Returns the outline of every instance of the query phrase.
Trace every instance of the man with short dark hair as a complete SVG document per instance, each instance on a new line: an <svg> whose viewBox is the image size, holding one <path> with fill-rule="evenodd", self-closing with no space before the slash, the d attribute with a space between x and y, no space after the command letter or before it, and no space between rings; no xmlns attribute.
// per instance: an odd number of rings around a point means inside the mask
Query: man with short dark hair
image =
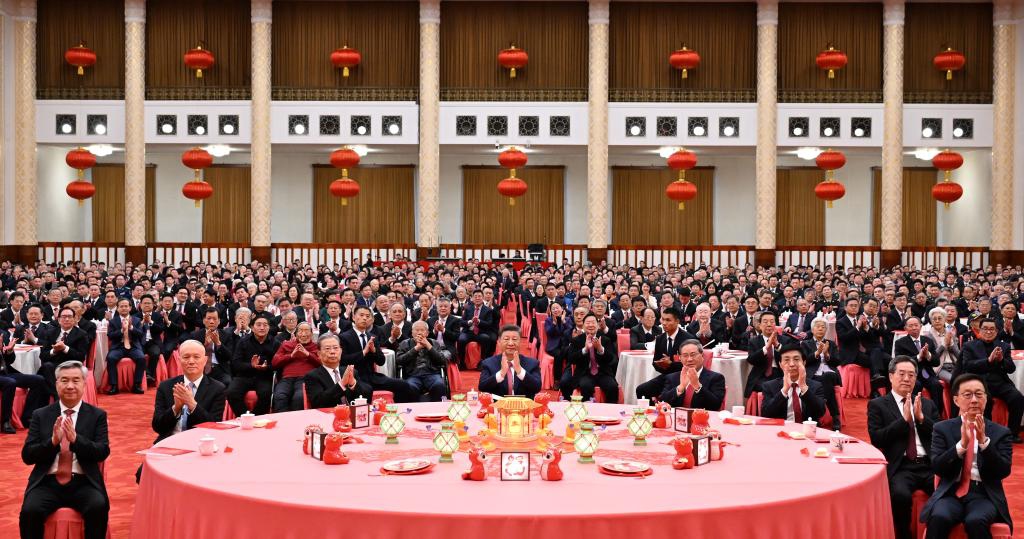
<svg viewBox="0 0 1024 539"><path fill-rule="evenodd" d="M801 423L805 420L819 421L826 410L822 385L810 377L806 371L806 361L799 343L791 342L780 347L778 363L782 373L782 377L761 382L761 387L764 394L764 400L761 407L761 415L764 417L784 419L792 422Z"/></svg>
<svg viewBox="0 0 1024 539"><path fill-rule="evenodd" d="M317 342L318 354L322 367L310 370L303 378L306 397L311 408L328 408L343 404L347 404L359 397L368 398L372 397L373 387L358 378L360 373L355 364L342 365L343 344L340 337L331 333L321 335ZM363 310L369 318L369 310L361 306L356 309Z"/></svg>
<svg viewBox="0 0 1024 539"><path fill-rule="evenodd" d="M67 361L56 367L56 373L59 401L37 410L33 413L22 453L22 460L33 467L25 492L19 519L21 537L27 539L42 539L47 518L59 508L68 507L80 513L84 522L84 538L89 539L101 539L106 536L109 510L109 502L100 465L110 455L106 412L82 401L85 389L85 368L79 361Z"/></svg>
<svg viewBox="0 0 1024 539"><path fill-rule="evenodd" d="M933 477L929 455L932 443L933 427L938 420L938 412L933 402L917 394L916 398L912 397L916 384L918 365L910 356L899 355L890 362L888 371L892 391L886 396L868 401L868 430L871 441L886 457L888 478L894 528L898 539L911 539L911 512L913 492L920 489L929 495L933 490Z"/></svg>
<svg viewBox="0 0 1024 539"><path fill-rule="evenodd" d="M135 368L131 391L136 394L144 393L142 386L143 380L146 373L146 362L142 346L144 335L140 319L132 315L132 305L130 299L122 298L117 301L117 314L109 320L108 331L108 337L110 341L110 348L107 355L107 368L109 388L107 395L115 395L119 394L118 381L118 363L123 359L129 359L135 363Z"/></svg>
<svg viewBox="0 0 1024 539"><path fill-rule="evenodd" d="M227 399L235 415L239 416L247 412L246 395L251 389L257 393L257 401L252 412L257 415L268 413L270 409L273 377L272 361L278 345L269 334L269 321L264 317L259 317L253 322L252 333L246 335L239 340L234 352L232 367L233 376L227 391Z"/></svg>
<svg viewBox="0 0 1024 539"><path fill-rule="evenodd" d="M698 340L688 340L683 342L680 352L682 371L671 373L666 376L665 389L660 397L662 401L670 403L673 407L700 408L712 411L718 411L723 409L726 388L725 379L722 375L709 369L704 368L703 348Z"/></svg>
<svg viewBox="0 0 1024 539"><path fill-rule="evenodd" d="M487 358L480 363L480 373L479 390L502 396L507 395L518 395L527 397L532 399L541 389L541 381L539 361L534 358L521 356L519 351L520 337L520 327L513 325L502 326L499 338L500 354Z"/></svg>
<svg viewBox="0 0 1024 539"><path fill-rule="evenodd" d="M979 338L969 341L963 348L960 372L981 375L992 398L997 398L1005 402L1008 409L1008 425L1013 443L1021 443L1020 433L1022 418L1024 414L1024 397L1007 375L1017 369L1011 357L1010 345L996 339L998 329L996 321L990 318L983 318L979 326ZM991 417L992 402L986 398L987 406L985 411L986 417Z"/></svg>
<svg viewBox="0 0 1024 539"><path fill-rule="evenodd" d="M665 389L665 378L669 373L678 372L682 369L682 364L679 360L678 355L683 342L696 339L693 335L681 328L681 319L682 315L679 310L674 307L666 307L661 314L661 320L663 332L655 338L654 353L652 364L659 375L649 381L639 384L636 389L637 399L658 397Z"/></svg>
<svg viewBox="0 0 1024 539"><path fill-rule="evenodd" d="M935 424L930 449L932 468L939 480L934 493L922 509L920 520L927 524L927 539L947 538L955 526L962 523L969 538L991 538L990 527L994 522L1003 522L1013 527L1002 482L1011 473L1012 459L1012 435L1010 430L985 418L984 413L988 399L988 392L982 378L974 374L964 374L955 379L952 386L953 397L961 415Z"/></svg>

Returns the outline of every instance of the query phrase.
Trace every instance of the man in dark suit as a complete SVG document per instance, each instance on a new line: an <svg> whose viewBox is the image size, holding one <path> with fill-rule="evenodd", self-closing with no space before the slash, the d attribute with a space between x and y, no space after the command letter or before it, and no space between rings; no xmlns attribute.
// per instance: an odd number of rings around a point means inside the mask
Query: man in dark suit
<svg viewBox="0 0 1024 539"><path fill-rule="evenodd" d="M178 287L171 296L172 300L169 306L169 310L177 313L185 327L180 333L193 331L202 325L201 318L197 313L197 303L189 299L189 292L187 288L183 287ZM168 305L162 297L161 300L161 306L167 309Z"/></svg>
<svg viewBox="0 0 1024 539"><path fill-rule="evenodd" d="M147 295L140 299L138 315L140 319L143 336L142 347L143 352L147 359L147 367L146 372L147 380L150 385L155 385L156 368L162 353L164 336L166 329L163 317L156 315L156 304L152 297Z"/></svg>
<svg viewBox="0 0 1024 539"><path fill-rule="evenodd" d="M727 330L731 327L730 348L736 350L747 350L749 347L749 340L758 333L757 321L758 303L756 298L748 297L743 303L743 307L736 316L728 314L726 320L726 326ZM728 308L729 303L727 300L727 313L729 313Z"/></svg>
<svg viewBox="0 0 1024 539"><path fill-rule="evenodd" d="M886 396L868 401L868 429L871 443L885 454L894 526L898 539L912 539L910 526L913 491L922 490L929 494L933 491L933 477L929 455L931 447L933 426L938 420L938 412L933 402L917 394L916 398L911 397L916 384L918 367L911 357L898 355L890 362L889 375L892 391Z"/></svg>
<svg viewBox="0 0 1024 539"><path fill-rule="evenodd" d="M412 338L412 325L406 321L407 308L401 303L397 302L392 304L388 311L389 321L381 328L381 334L385 337L382 342L382 346L393 351L397 351L402 342Z"/></svg>
<svg viewBox="0 0 1024 539"><path fill-rule="evenodd" d="M7 328L14 328L24 324L26 321L26 313L23 309L26 302L25 295L20 292L13 292L9 298L9 306L0 311L0 326Z"/></svg>
<svg viewBox="0 0 1024 539"><path fill-rule="evenodd" d="M207 356L207 362L203 372L227 387L230 383L232 374L231 365L233 351L231 345L230 331L221 328L220 311L215 308L204 311L202 323L203 327L182 337L182 341L190 339L203 343Z"/></svg>
<svg viewBox="0 0 1024 539"><path fill-rule="evenodd" d="M135 362L135 368L132 393L140 394L144 393L142 386L143 378L146 372L146 362L142 346L144 335L142 328L141 320L131 314L132 307L130 299L122 298L117 302L117 315L110 320L108 327L108 337L110 341L110 347L107 357L107 369L109 386L108 395L115 395L119 393L118 386L118 371L117 366L121 359L128 358Z"/></svg>
<svg viewBox="0 0 1024 539"><path fill-rule="evenodd" d="M846 313L837 316L836 321L837 344L839 348L838 353L842 365L854 364L869 369L871 373L872 388L879 388L885 386L885 380L882 373L886 355L881 347L881 339L884 332L877 325L873 326L867 315L860 313L860 301L856 298L848 298L844 304Z"/></svg>
<svg viewBox="0 0 1024 539"><path fill-rule="evenodd" d="M919 370L917 384L914 390L915 394L922 389L928 389L931 398L941 399L944 391L934 370L937 362L937 345L931 337L921 334L922 323L917 317L910 317L905 320L904 327L908 334L894 341L894 353L898 356L906 356L914 358Z"/></svg>
<svg viewBox="0 0 1024 539"><path fill-rule="evenodd" d="M815 313L810 310L811 304L805 299L799 297L796 301L796 311L791 313L783 327L784 332L788 333L798 340L804 340L811 333L811 324L815 317Z"/></svg>
<svg viewBox="0 0 1024 539"><path fill-rule="evenodd" d="M483 291L477 289L472 296L472 303L466 306L462 317L463 323L463 329L458 340L458 356L461 364L465 365L465 351L469 343L475 342L480 345L482 358L489 357L494 354L497 337L497 328L499 321L499 312L483 304Z"/></svg>
<svg viewBox="0 0 1024 539"><path fill-rule="evenodd" d="M725 327L725 323L711 316L711 307L706 303L702 303L697 306L692 320L685 328L686 332L695 336L701 343L705 347L712 347L720 343L728 343L728 335Z"/></svg>
<svg viewBox="0 0 1024 539"><path fill-rule="evenodd" d="M699 341L689 340L682 343L680 350L680 355L682 362L682 371L671 373L666 376L665 390L660 397L662 401L667 402L674 407L699 408L717 412L723 408L726 388L725 379L721 374L704 368L703 349Z"/></svg>
<svg viewBox="0 0 1024 539"><path fill-rule="evenodd" d="M318 354L323 368L313 368L304 377L305 394L310 408L327 408L350 402L355 399L361 397L369 399L372 395L373 389L368 383L360 378L361 373L357 365L350 363L346 365L343 362L341 338L329 332L318 339ZM356 309L366 310L366 307L361 306ZM370 312L364 311L368 318Z"/></svg>
<svg viewBox="0 0 1024 539"><path fill-rule="evenodd" d="M779 364L783 373L781 378L764 381L761 386L764 393L764 400L761 407L761 416L782 419L798 423L808 420L819 421L826 410L823 390L821 384L809 377L806 371L806 360L799 344L795 342L789 342L779 349Z"/></svg>
<svg viewBox="0 0 1024 539"><path fill-rule="evenodd" d="M159 307L155 312L153 316L160 319L163 330L160 345L160 353L164 356L165 360L169 361L173 352L177 347L182 335L189 331L189 325L181 313L175 310L174 299L173 294L165 293L161 298Z"/></svg>
<svg viewBox="0 0 1024 539"><path fill-rule="evenodd" d="M520 356L519 350L520 338L520 327L513 325L508 325L501 328L499 339L501 354L483 360L480 365L479 389L499 396L514 395L524 396L532 399L541 390L541 381L539 361L534 358Z"/></svg>
<svg viewBox="0 0 1024 539"><path fill-rule="evenodd" d="M1011 473L1012 455L1012 435L1008 429L983 417L989 395L981 376L966 374L955 379L952 386L953 398L961 412L960 416L934 424L930 453L933 470L940 480L934 493L922 509L920 520L927 524L927 539L947 538L954 527L962 522L969 538L991 537L989 529L993 522L1003 522L1013 527L1002 482Z"/></svg>
<svg viewBox="0 0 1024 539"><path fill-rule="evenodd" d="M451 301L445 297L441 297L436 303L436 316L431 317L427 322L430 329L430 337L442 342L448 350L454 356L457 351L457 343L462 326L461 319L453 315L451 311Z"/></svg>
<svg viewBox="0 0 1024 539"><path fill-rule="evenodd" d="M1024 349L1024 320L1021 320L1018 316L1017 306L1011 301L1006 301L1000 308L999 329L998 339L1005 342L1010 343L1011 347L1016 350Z"/></svg>
<svg viewBox="0 0 1024 539"><path fill-rule="evenodd" d="M86 539L101 539L106 536L109 508L109 502L100 465L110 455L106 412L81 401L85 390L85 368L79 361L69 361L58 366L56 370L59 401L34 411L22 453L22 460L33 467L25 492L20 515L20 534L23 539L42 539L46 519L60 507L70 507L82 515Z"/></svg>
<svg viewBox="0 0 1024 539"><path fill-rule="evenodd" d="M430 338L428 322L421 320L416 320L411 324L412 330L412 337L401 342L396 353L396 363L401 377L406 380L410 387L417 395L428 394L431 401L439 402L448 392L442 375L445 371L452 354L444 347L443 342Z"/></svg>
<svg viewBox="0 0 1024 539"><path fill-rule="evenodd" d="M1009 344L996 340L997 330L996 321L988 318L982 320L979 327L980 338L969 341L963 348L960 372L974 374L984 377L986 387L991 397L1003 400L1008 408L1008 423L1013 443L1022 443L1019 435L1024 408L1024 397L1009 378L1008 373L1014 372L1016 367L1011 357ZM992 404L989 400L985 413L990 418Z"/></svg>
<svg viewBox="0 0 1024 539"><path fill-rule="evenodd" d="M816 318L813 322L811 328L811 335L801 343L802 350L807 361L806 368L812 379L822 384L826 405L833 419L833 430L840 431L841 427L839 404L835 392L835 388L842 385L841 375L838 371L840 363L837 353L837 345L832 341L825 338L827 330L827 321L823 318Z"/></svg>
<svg viewBox="0 0 1024 539"><path fill-rule="evenodd" d="M607 338L602 336L599 331L599 321L593 313L589 313L583 318L582 333L571 340L566 361L571 367L563 374L560 389L564 397L568 400L574 391L578 389L586 402L593 397L595 388L600 387L604 395L605 401L609 403L618 403L619 386L615 377L618 361Z"/></svg>
<svg viewBox="0 0 1024 539"><path fill-rule="evenodd" d="M318 334L332 333L339 335L352 327L351 322L342 315L343 311L343 307L341 302L337 300L331 300L327 303L325 315L321 320L318 330Z"/></svg>
<svg viewBox="0 0 1024 539"><path fill-rule="evenodd" d="M179 359L183 375L163 381L158 387L152 423L152 428L158 435L155 444L170 436L203 423L221 420L224 411L226 387L218 381L203 374L207 361L204 347L201 342L189 339L182 343L179 349Z"/></svg>
<svg viewBox="0 0 1024 539"><path fill-rule="evenodd" d="M239 339L232 356L232 379L227 391L227 399L235 415L239 416L247 412L246 395L250 390L257 392L257 401L253 410L253 414L260 415L269 413L273 382L272 361L278 345L269 334L269 322L264 316L253 321L252 332Z"/></svg>
<svg viewBox="0 0 1024 539"><path fill-rule="evenodd" d="M761 312L755 319L758 332L748 340L748 354L747 361L751 366L744 392L745 399L755 392L763 392L762 386L764 382L782 377L782 372L779 363L782 346L793 341L786 335L779 335L776 324L776 315L771 312Z"/></svg>
<svg viewBox="0 0 1024 539"><path fill-rule="evenodd" d="M661 328L657 326L657 317L654 309L648 307L643 309L642 315L639 323L633 326L630 330L630 350L645 350L647 343L654 341L662 332Z"/></svg>
<svg viewBox="0 0 1024 539"><path fill-rule="evenodd" d="M418 399L407 382L376 372L374 365L383 367L386 361L380 343L385 340L373 323L373 318L370 309L361 305L354 309L352 329L339 336L342 350L341 366L355 365L355 377L361 382L367 383L375 390L391 391L396 402L412 402Z"/></svg>
<svg viewBox="0 0 1024 539"><path fill-rule="evenodd" d="M652 398L661 395L665 388L665 378L668 374L681 371L682 365L678 358L679 351L684 341L696 339L693 335L680 328L681 316L679 310L673 307L669 307L662 310L661 317L663 332L656 337L652 362L655 369L660 375L637 386L636 391L637 398Z"/></svg>
<svg viewBox="0 0 1024 539"><path fill-rule="evenodd" d="M58 313L57 324L57 329L44 333L39 340L41 365L37 374L45 379L47 392L56 399L57 395L55 381L55 370L56 366L66 361L78 361L84 364L89 352L88 338L85 332L75 325L75 313L71 308L65 307Z"/></svg>

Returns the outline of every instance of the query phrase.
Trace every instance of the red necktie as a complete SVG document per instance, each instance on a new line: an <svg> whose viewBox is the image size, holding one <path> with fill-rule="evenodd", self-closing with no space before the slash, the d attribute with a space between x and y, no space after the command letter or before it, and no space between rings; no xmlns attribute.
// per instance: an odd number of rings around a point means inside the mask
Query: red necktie
<svg viewBox="0 0 1024 539"><path fill-rule="evenodd" d="M508 395L515 395L514 386L514 378L516 374L514 370L512 369L510 364L509 374L507 378L508 388Z"/></svg>
<svg viewBox="0 0 1024 539"><path fill-rule="evenodd" d="M976 435L974 425L969 426L968 444L966 448L966 452L963 463L963 468L957 490L955 495L959 498L964 496L968 493L971 479L971 472L975 455L975 440Z"/></svg>
<svg viewBox="0 0 1024 539"><path fill-rule="evenodd" d="M596 353L592 342L589 349L590 363L590 375L597 375L598 371L598 363L596 357Z"/></svg>
<svg viewBox="0 0 1024 539"><path fill-rule="evenodd" d="M60 442L60 449L58 457L58 464L55 478L60 485L65 485L69 483L72 477L72 469L73 457L70 448L70 444L65 435ZM75 410L69 409L64 412L66 416L66 420L70 422L73 414Z"/></svg>
<svg viewBox="0 0 1024 539"><path fill-rule="evenodd" d="M774 355L774 348L769 345L766 357L767 358L765 371L764 373L766 377L770 377L773 371Z"/></svg>
<svg viewBox="0 0 1024 539"><path fill-rule="evenodd" d="M803 421L802 410L799 389L799 385L796 383L791 383L791 393L792 405L794 416L795 423L802 423Z"/></svg>
<svg viewBox="0 0 1024 539"><path fill-rule="evenodd" d="M918 458L917 449L915 421L912 418L909 422L908 444L906 452L906 456L911 460L915 460Z"/></svg>
<svg viewBox="0 0 1024 539"><path fill-rule="evenodd" d="M692 401L694 393L694 389L692 385L688 385L685 391L684 402L684 408L688 408L692 407Z"/></svg>

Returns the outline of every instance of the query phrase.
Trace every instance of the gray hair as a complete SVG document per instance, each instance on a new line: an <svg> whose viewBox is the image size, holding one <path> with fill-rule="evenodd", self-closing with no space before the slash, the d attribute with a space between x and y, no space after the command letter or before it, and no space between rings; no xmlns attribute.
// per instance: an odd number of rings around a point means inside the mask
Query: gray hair
<svg viewBox="0 0 1024 539"><path fill-rule="evenodd" d="M329 332L322 334L317 338L317 343L320 348L324 342L328 340L334 340L338 342L339 346L341 346L340 338L339 336Z"/></svg>
<svg viewBox="0 0 1024 539"><path fill-rule="evenodd" d="M889 362L888 369L889 374L894 374L896 371L897 365L901 363L905 363L910 362L914 367L916 372L918 364L912 357L904 355L898 355Z"/></svg>
<svg viewBox="0 0 1024 539"><path fill-rule="evenodd" d="M946 309L942 307L935 307L928 312L928 319L931 320L933 316L940 313L944 321L946 317Z"/></svg>
<svg viewBox="0 0 1024 539"><path fill-rule="evenodd" d="M812 328L819 324L822 324L827 326L827 319L821 316L818 316L813 319L811 324Z"/></svg>
<svg viewBox="0 0 1024 539"><path fill-rule="evenodd" d="M695 339L688 339L683 341L679 349L681 350L683 347L692 345L698 348L699 353L703 354L704 350L703 346L699 340Z"/></svg>
<svg viewBox="0 0 1024 539"><path fill-rule="evenodd" d="M83 378L85 377L87 370L83 363L79 361L75 360L71 360L60 363L55 369L55 373L59 378L59 372L65 370L78 369L81 371Z"/></svg>
<svg viewBox="0 0 1024 539"><path fill-rule="evenodd" d="M235 315L236 317L241 314L243 314L251 317L252 313L252 312L249 308L245 307L240 307L235 311Z"/></svg>
<svg viewBox="0 0 1024 539"><path fill-rule="evenodd" d="M425 328L429 331L429 326L426 321L420 320L416 320L418 321L413 322L411 327L414 331L415 330L420 327L424 327Z"/></svg>

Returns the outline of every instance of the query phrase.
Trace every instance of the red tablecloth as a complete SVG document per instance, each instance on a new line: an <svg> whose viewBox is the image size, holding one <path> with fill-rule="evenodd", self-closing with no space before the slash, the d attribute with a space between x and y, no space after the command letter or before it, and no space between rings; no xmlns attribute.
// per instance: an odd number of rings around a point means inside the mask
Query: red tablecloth
<svg viewBox="0 0 1024 539"><path fill-rule="evenodd" d="M799 451L828 445L778 438L781 427L720 425L724 438L742 445L726 448L725 460L689 470L675 471L668 465L675 453L667 443L672 432L657 429L646 447L634 447L623 423L604 430L596 459L630 458L655 464L654 474L643 479L600 475L595 464L579 464L571 452L563 458L564 481L542 482L535 466L531 482L502 482L495 477L498 458L488 460L491 477L485 482L462 481L459 474L469 467L466 453L456 455L454 464L438 464L432 473L418 476L379 476L379 467L384 460L421 456L437 460L426 426L406 414L407 427L399 445L386 446L379 435L359 433L366 443L345 445L351 464L330 467L301 453L301 430L311 422L329 426L331 416L315 410L278 414L275 430L191 430L162 441L161 446L195 449L200 436L211 434L235 451L204 458L195 453L174 457L148 456L137 497L132 532L134 538L272 537L276 538L379 537L413 537L417 539L559 537L613 538L662 536L772 538L887 538L893 535L884 465L845 465L803 456ZM882 456L867 443L847 444L844 456ZM625 407L609 404L589 404L590 414L616 415ZM444 411L445 403L413 405L416 411ZM563 403L555 403L557 433L564 426ZM475 433L479 425L474 416L470 430Z"/></svg>

